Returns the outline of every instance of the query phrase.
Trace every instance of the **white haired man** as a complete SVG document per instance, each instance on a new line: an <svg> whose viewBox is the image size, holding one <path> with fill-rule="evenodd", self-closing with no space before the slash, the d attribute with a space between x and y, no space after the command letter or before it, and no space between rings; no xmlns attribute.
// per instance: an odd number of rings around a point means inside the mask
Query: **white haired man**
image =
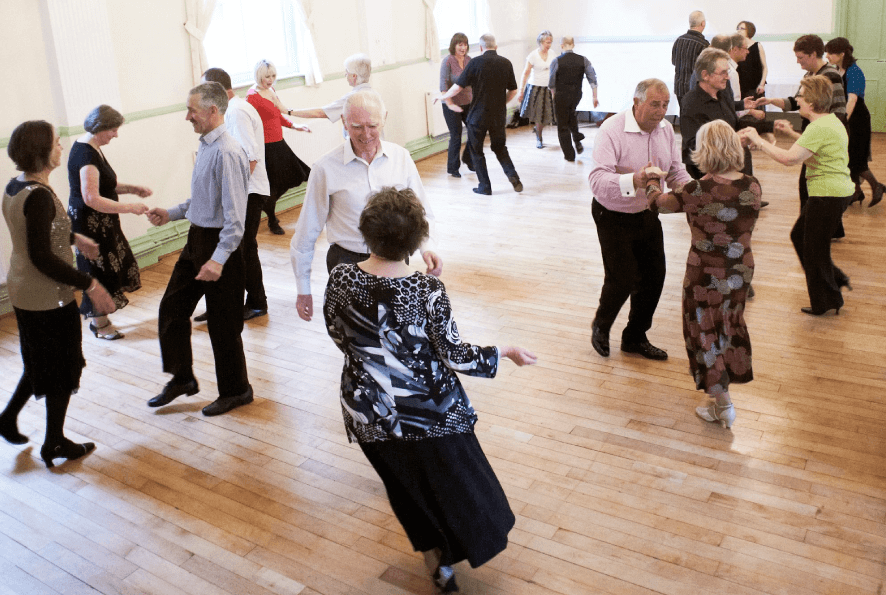
<svg viewBox="0 0 886 595"><path fill-rule="evenodd" d="M416 167L408 151L399 145L380 140L387 113L380 95L372 90L361 90L347 96L342 115L350 138L315 162L309 179L304 202L290 247L290 254L298 291L296 304L298 315L308 322L314 313L310 279L316 240L324 228L330 245L326 260L327 270L331 271L337 264L360 262L369 258L369 251L358 228L359 219L370 195L387 186L412 189L424 206L431 229L431 236L421 248L421 254L427 266L427 273L437 276L442 272L442 260L431 250L434 218Z"/></svg>

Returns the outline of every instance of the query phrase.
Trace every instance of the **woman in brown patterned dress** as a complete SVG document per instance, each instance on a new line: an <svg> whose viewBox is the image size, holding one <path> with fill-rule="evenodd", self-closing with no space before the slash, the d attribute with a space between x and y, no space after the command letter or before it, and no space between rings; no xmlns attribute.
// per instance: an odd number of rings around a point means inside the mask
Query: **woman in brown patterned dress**
<svg viewBox="0 0 886 595"><path fill-rule="evenodd" d="M698 416L709 422L723 422L728 429L735 420L735 410L728 391L731 383L747 383L753 379L750 340L744 318L745 303L755 267L751 248L751 235L760 210L761 188L756 178L741 173L744 157L739 137L725 121L715 120L702 126L697 135L697 147L691 158L706 175L666 194L662 192L655 167L648 170L647 194L651 210L662 212L685 212L691 229L692 239L683 286L683 328L690 367L698 389L705 391L714 403L695 409Z"/></svg>

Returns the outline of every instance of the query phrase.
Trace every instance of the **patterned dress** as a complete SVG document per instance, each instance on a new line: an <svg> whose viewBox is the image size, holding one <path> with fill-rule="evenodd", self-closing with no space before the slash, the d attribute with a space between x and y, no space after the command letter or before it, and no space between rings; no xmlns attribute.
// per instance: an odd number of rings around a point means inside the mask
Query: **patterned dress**
<svg viewBox="0 0 886 595"><path fill-rule="evenodd" d="M448 566L466 559L474 568L488 561L507 547L509 530L516 524L506 496L473 431L477 417L455 373L492 378L496 373L500 357L497 347L477 347L461 341L442 282L420 272L399 279L373 276L353 264L341 264L332 269L326 290L324 316L328 333L345 356L340 399L349 441L358 443L385 486L391 507L416 551L441 550L440 564Z"/></svg>
<svg viewBox="0 0 886 595"><path fill-rule="evenodd" d="M73 232L82 234L96 241L99 247L99 258L90 261L78 252L76 256L77 268L95 278L105 287L113 299L118 310L130 303L124 293L136 291L141 287L139 267L121 227L119 215L100 212L86 205L81 190L80 171L83 166L92 165L99 170L99 194L108 200L118 201L116 174L100 152L87 143L74 142L69 155L68 170L71 193L69 200L68 210ZM96 315L88 295L84 292L80 309L82 315L92 317Z"/></svg>
<svg viewBox="0 0 886 595"><path fill-rule="evenodd" d="M662 212L685 212L691 229L692 239L683 286L683 329L690 367L697 389L712 392L728 391L730 383L746 383L752 380L751 345L744 317L745 302L754 271L751 237L760 209L761 189L756 177L746 175L734 181L708 174L700 180L693 180L676 193L664 194L656 190L649 192L650 208Z"/></svg>

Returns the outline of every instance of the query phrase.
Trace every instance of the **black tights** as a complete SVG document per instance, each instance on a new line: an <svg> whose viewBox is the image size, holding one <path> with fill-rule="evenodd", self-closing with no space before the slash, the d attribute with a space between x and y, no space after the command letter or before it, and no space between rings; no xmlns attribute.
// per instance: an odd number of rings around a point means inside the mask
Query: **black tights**
<svg viewBox="0 0 886 595"><path fill-rule="evenodd" d="M46 430L44 444L52 447L65 443L64 428L66 414L71 395L70 392L51 392L46 395ZM5 409L0 415L0 419L4 423L15 424L19 414L33 393L30 381L25 373L23 374Z"/></svg>

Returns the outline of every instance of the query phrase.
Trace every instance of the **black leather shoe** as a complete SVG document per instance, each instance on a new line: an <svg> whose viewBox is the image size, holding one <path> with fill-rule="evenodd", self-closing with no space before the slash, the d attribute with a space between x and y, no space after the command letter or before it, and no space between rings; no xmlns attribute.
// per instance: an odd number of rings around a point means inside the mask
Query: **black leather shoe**
<svg viewBox="0 0 886 595"><path fill-rule="evenodd" d="M668 357L667 353L663 350L654 346L648 340L638 343L621 343L621 351L631 353L638 354L648 359L655 360L666 360Z"/></svg>
<svg viewBox="0 0 886 595"><path fill-rule="evenodd" d="M760 206L760 208L764 208L768 206L769 206L770 202L768 201L762 200Z"/></svg>
<svg viewBox="0 0 886 595"><path fill-rule="evenodd" d="M513 187L516 192L522 192L524 188L518 176L513 176L508 178L509 182L511 183Z"/></svg>
<svg viewBox="0 0 886 595"><path fill-rule="evenodd" d="M16 420L8 420L0 418L0 434L5 440L11 444L18 445L24 444L28 442L28 438L18 431Z"/></svg>
<svg viewBox="0 0 886 595"><path fill-rule="evenodd" d="M452 172L448 175L450 175L455 178L461 178L461 174L460 173L456 171L457 172Z"/></svg>
<svg viewBox="0 0 886 595"><path fill-rule="evenodd" d="M168 404L178 397L186 394L190 396L199 393L199 388L196 380L193 379L185 383L170 382L165 386L161 393L148 401L148 407L160 407Z"/></svg>
<svg viewBox="0 0 886 595"><path fill-rule="evenodd" d="M193 321L198 322L204 322L208 320L208 312L202 312L204 313L198 315L193 318Z"/></svg>
<svg viewBox="0 0 886 595"><path fill-rule="evenodd" d="M244 306L244 321L247 321L257 317L266 316L267 314L267 309L252 309Z"/></svg>
<svg viewBox="0 0 886 595"><path fill-rule="evenodd" d="M802 307L801 310L803 313L815 316L821 316L833 309L835 310L835 315L839 315L839 311L842 306L839 306L835 308L830 308L823 310L815 310L811 307Z"/></svg>
<svg viewBox="0 0 886 595"><path fill-rule="evenodd" d="M610 354L610 350L609 337L608 333L603 331L594 323L592 326L592 347L602 356L607 358Z"/></svg>
<svg viewBox="0 0 886 595"><path fill-rule="evenodd" d="M285 232L278 222L274 221L275 222L269 223L269 229L273 234L278 235L284 235Z"/></svg>
<svg viewBox="0 0 886 595"><path fill-rule="evenodd" d="M492 194L491 190L485 190L479 187L475 188L473 188L473 192L478 194L485 195L492 195Z"/></svg>
<svg viewBox="0 0 886 595"><path fill-rule="evenodd" d="M584 148L581 142L577 142L576 141L575 146L576 153L580 154L584 152Z"/></svg>
<svg viewBox="0 0 886 595"><path fill-rule="evenodd" d="M202 413L206 416L217 416L228 412L233 409L253 402L253 390L250 386L245 393L231 397L220 397L215 401L202 409Z"/></svg>

